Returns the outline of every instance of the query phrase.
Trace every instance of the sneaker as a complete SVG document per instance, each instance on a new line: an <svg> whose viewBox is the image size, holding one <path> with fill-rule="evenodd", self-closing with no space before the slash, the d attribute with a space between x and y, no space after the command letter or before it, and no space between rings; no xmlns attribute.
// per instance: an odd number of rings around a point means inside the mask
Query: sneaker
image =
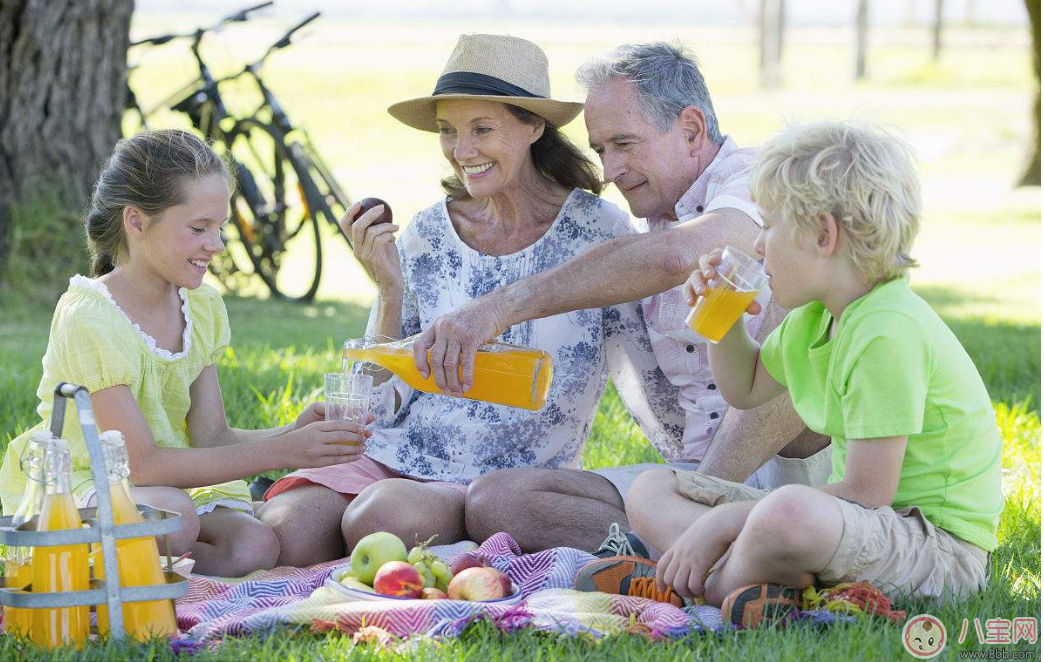
<svg viewBox="0 0 1044 662"><path fill-rule="evenodd" d="M752 628L764 625L775 625L784 619L790 613L801 608L801 591L795 588L766 583L746 586L735 590L726 597L721 607L723 621L732 623L735 627Z"/></svg>
<svg viewBox="0 0 1044 662"><path fill-rule="evenodd" d="M623 534L618 524L614 522L610 526L608 537L604 540L593 555L599 558L607 558L620 556L635 557L649 559L650 555L646 547L636 535L632 533Z"/></svg>
<svg viewBox="0 0 1044 662"><path fill-rule="evenodd" d="M268 489L273 485L275 481L264 476L257 476L249 485L249 490L253 501L263 501L263 496Z"/></svg>
<svg viewBox="0 0 1044 662"><path fill-rule="evenodd" d="M650 560L636 557L619 556L591 562L582 567L575 578L574 587L578 591L599 592L651 599L660 602L668 603L680 608L686 606L686 601L668 587L663 591L658 590L656 583L656 563Z"/></svg>

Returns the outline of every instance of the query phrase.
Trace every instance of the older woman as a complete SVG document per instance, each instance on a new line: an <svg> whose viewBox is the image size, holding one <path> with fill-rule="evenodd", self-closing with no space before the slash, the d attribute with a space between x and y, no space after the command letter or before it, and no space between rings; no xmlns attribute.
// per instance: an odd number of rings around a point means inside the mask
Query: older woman
<svg viewBox="0 0 1044 662"><path fill-rule="evenodd" d="M358 258L379 288L366 333L400 338L420 332L440 316L496 288L566 261L597 243L628 232L626 214L597 197L601 184L594 165L557 129L577 116L583 106L550 98L546 56L536 45L518 38L490 35L463 35L430 96L394 104L388 111L407 126L439 134L441 149L453 172L442 182L447 198L418 213L396 243L391 224L374 224L382 209L373 208L352 221L359 208L351 208L342 224ZM416 391L386 371L378 376L374 409L378 418L365 456L353 463L289 474L269 488L260 516L275 529L282 542L281 564L302 565L342 557L361 537L378 530L394 532L408 544L437 534L440 544L465 538L464 494L468 483L483 473L510 467L578 468L597 405L610 371L629 408L650 437L666 437L684 427L675 409L676 394L658 369L636 303L529 321L510 328L499 340L544 349L554 358L554 377L548 401L542 411L530 411Z"/></svg>

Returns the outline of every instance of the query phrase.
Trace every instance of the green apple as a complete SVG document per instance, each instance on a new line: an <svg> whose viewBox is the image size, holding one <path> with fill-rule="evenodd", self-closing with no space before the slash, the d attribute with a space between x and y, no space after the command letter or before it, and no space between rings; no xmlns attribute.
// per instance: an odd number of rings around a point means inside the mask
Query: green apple
<svg viewBox="0 0 1044 662"><path fill-rule="evenodd" d="M340 581L341 584L350 588L367 592L374 593L374 589L370 586L362 582L350 575L345 575Z"/></svg>
<svg viewBox="0 0 1044 662"><path fill-rule="evenodd" d="M352 551L350 559L352 574L360 581L372 585L375 576L380 567L390 561L406 561L407 551L403 542L396 535L386 532L376 532L362 538Z"/></svg>

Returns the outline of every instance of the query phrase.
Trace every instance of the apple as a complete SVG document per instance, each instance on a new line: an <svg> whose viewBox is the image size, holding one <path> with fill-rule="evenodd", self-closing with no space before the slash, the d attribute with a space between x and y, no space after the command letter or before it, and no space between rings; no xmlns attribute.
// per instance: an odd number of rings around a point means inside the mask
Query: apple
<svg viewBox="0 0 1044 662"><path fill-rule="evenodd" d="M383 223L391 223L393 217L390 205L381 199L373 197L369 197L361 200L359 202L361 208L359 214L360 215L379 205L383 205L384 209L381 215L370 225L375 225Z"/></svg>
<svg viewBox="0 0 1044 662"><path fill-rule="evenodd" d="M352 551L350 559L352 574L363 583L372 585L379 569L385 564L392 561L405 561L407 557L406 546L396 535L386 532L376 532L363 537Z"/></svg>
<svg viewBox="0 0 1044 662"><path fill-rule="evenodd" d="M474 601L485 601L501 599L511 595L512 591L511 581L506 574L492 567L472 567L463 570L454 576L448 587L448 595L450 599L454 599Z"/></svg>
<svg viewBox="0 0 1044 662"><path fill-rule="evenodd" d="M378 593L391 596L410 598L420 598L424 585L424 581L417 569L404 561L390 561L381 566L374 579L374 590Z"/></svg>
<svg viewBox="0 0 1044 662"><path fill-rule="evenodd" d="M362 582L353 576L349 575L345 575L340 581L341 584L346 587L371 593L375 590L370 586Z"/></svg>
<svg viewBox="0 0 1044 662"><path fill-rule="evenodd" d="M454 576L466 569L476 567L489 567L490 563L482 556L475 552L464 552L453 559L450 564L450 571Z"/></svg>
<svg viewBox="0 0 1044 662"><path fill-rule="evenodd" d="M444 599L448 599L448 595L440 589L431 587L427 587L422 590L422 599L431 600Z"/></svg>

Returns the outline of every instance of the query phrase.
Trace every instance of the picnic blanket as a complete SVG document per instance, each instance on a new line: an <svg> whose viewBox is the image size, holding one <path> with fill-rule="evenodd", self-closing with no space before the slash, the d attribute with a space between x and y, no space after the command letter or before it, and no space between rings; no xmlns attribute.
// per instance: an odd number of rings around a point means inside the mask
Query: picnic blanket
<svg viewBox="0 0 1044 662"><path fill-rule="evenodd" d="M510 535L500 532L478 547L478 552L522 589L523 601L511 606L449 600L373 601L346 601L345 595L323 586L333 569L348 562L344 559L302 569L282 568L257 572L238 580L193 575L188 594L177 602L178 623L185 643L198 643L290 625L306 626L317 631L335 629L350 633L375 625L394 635L458 636L475 619L487 618L506 632L525 627L571 635L587 634L595 637L629 631L653 637L680 637L692 632L720 631L723 627L718 608L706 606L680 608L640 598L570 590L577 570L595 557L580 550L562 547L524 555ZM463 551L476 548L474 542L432 547L432 551L447 561Z"/></svg>

